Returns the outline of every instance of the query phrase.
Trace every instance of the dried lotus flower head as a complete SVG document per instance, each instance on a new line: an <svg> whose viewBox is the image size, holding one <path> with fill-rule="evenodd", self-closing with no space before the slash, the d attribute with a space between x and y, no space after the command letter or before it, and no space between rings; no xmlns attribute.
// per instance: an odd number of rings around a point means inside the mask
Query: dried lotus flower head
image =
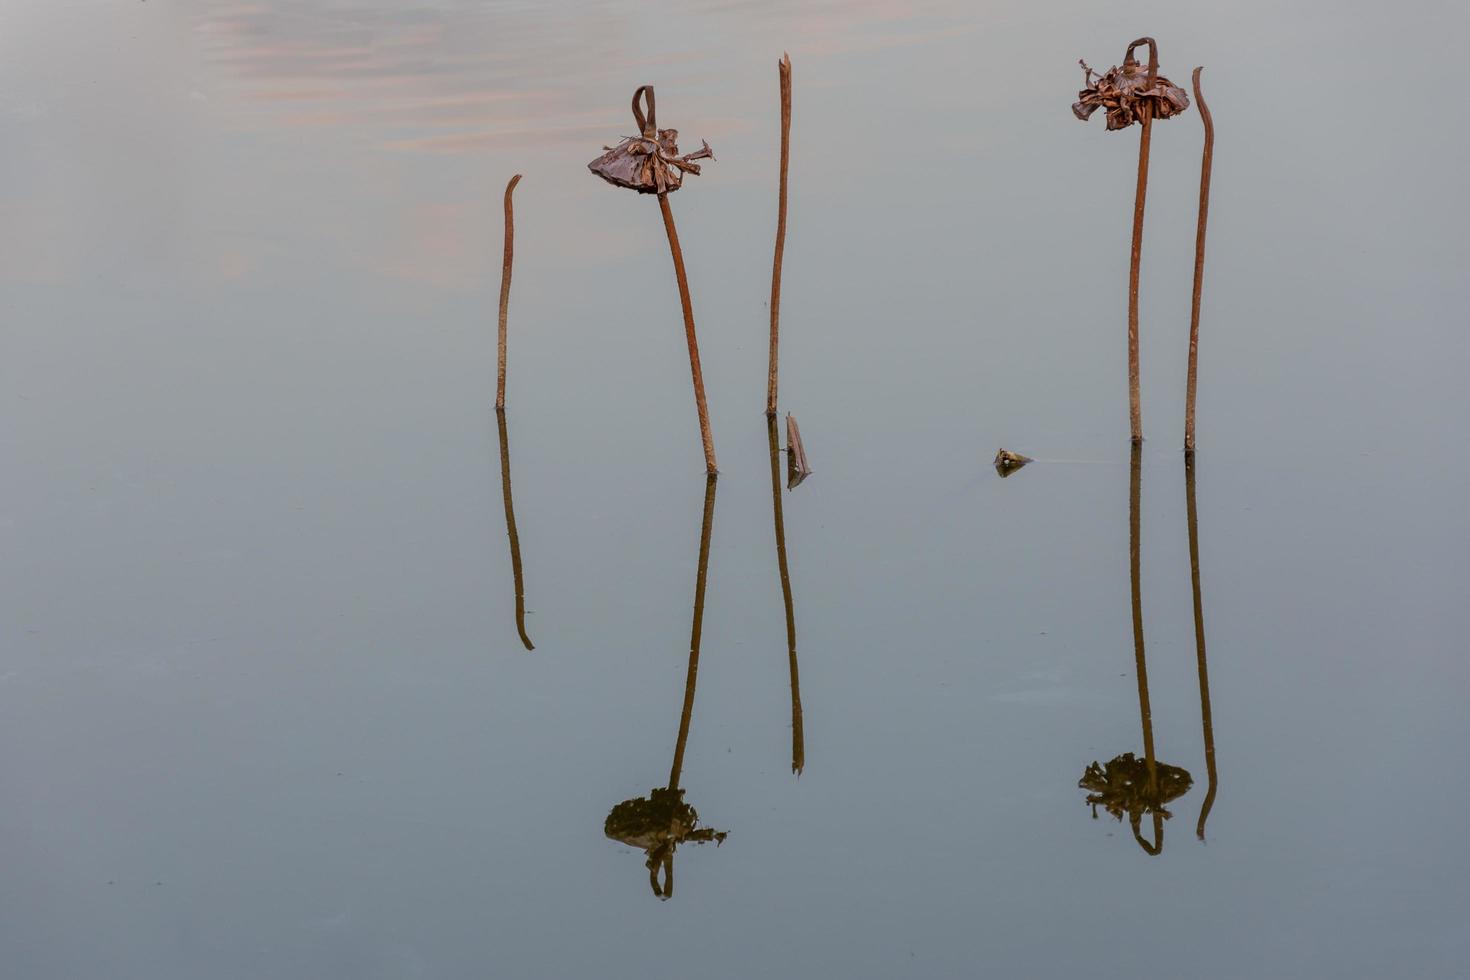
<svg viewBox="0 0 1470 980"><path fill-rule="evenodd" d="M1140 124L1139 152L1129 270L1127 335L1128 349L1129 410L1131 441L1137 447L1143 440L1139 371L1138 292L1152 122L1156 118L1168 118L1185 110L1190 102L1183 91L1158 74L1157 44L1152 37L1143 37L1132 42L1127 48L1123 65L1098 76L1083 61L1086 88L1079 92L1079 101L1073 104L1074 115L1085 122L1100 107L1106 109L1107 130L1125 129L1136 121ZM1147 68L1139 66L1133 51L1146 44L1150 50Z"/></svg>
<svg viewBox="0 0 1470 980"><path fill-rule="evenodd" d="M637 136L624 137L616 146L603 148L607 151L588 165L590 171L612 184L648 194L661 194L679 190L684 172L699 175L702 169L694 161L707 158L714 159L713 152L706 141L698 152L680 156L677 144L678 131L674 129L658 129L656 124L654 91L652 86L644 85L635 91L632 102L632 109L639 131ZM640 97L646 98L647 110L646 118L639 104Z"/></svg>
<svg viewBox="0 0 1470 980"><path fill-rule="evenodd" d="M707 472L711 478L718 472L703 382L692 306L682 252L668 194L679 189L684 173L700 174L702 168L694 161L714 157L707 142L697 152L681 156L678 152L676 129L659 130L656 123L654 89L649 84L634 90L631 107L639 135L627 137L588 164L589 170L609 183L645 194L656 195L664 223L680 295L701 437ZM647 115L640 107L640 97L646 101Z"/></svg>
<svg viewBox="0 0 1470 980"><path fill-rule="evenodd" d="M1079 92L1079 100L1071 108L1077 117L1085 122L1099 108L1106 109L1107 130L1123 129L1136 122L1141 122L1145 113L1156 119L1168 118L1186 110L1190 103L1185 91L1158 74L1156 45L1152 38L1141 38L1128 47L1122 67L1112 67L1105 73L1097 74L1084 62L1078 61L1084 71L1085 88ZM1145 43L1150 47L1150 62L1146 67L1134 60L1134 48Z"/></svg>

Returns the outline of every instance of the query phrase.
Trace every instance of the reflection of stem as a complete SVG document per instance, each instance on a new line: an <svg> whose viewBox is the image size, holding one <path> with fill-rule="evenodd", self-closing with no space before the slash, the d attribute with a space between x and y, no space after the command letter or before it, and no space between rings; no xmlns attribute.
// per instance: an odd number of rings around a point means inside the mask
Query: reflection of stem
<svg viewBox="0 0 1470 980"><path fill-rule="evenodd" d="M792 713L792 771L798 775L804 770L804 739L793 601L785 542L783 506L780 479L780 452L776 417L770 414L767 419L773 501L774 523L779 571L784 603L789 663Z"/></svg>
<svg viewBox="0 0 1470 980"><path fill-rule="evenodd" d="M509 541L515 594L515 607L517 630L527 651L535 649L525 629L525 607L522 563L518 536L513 507L507 429L504 409L498 406L496 413L499 438L503 497L507 529Z"/></svg>
<svg viewBox="0 0 1470 980"><path fill-rule="evenodd" d="M499 306L497 384L496 409L502 409L505 405L508 303L511 284L513 257L514 227L512 199L512 193L522 175L517 174L508 182L504 194L504 232L503 263Z"/></svg>
<svg viewBox="0 0 1470 980"><path fill-rule="evenodd" d="M654 895L662 900L666 900L672 897L673 879L673 854L674 850L671 846L658 860L651 860L648 865L650 882ZM659 880L659 874L661 867L664 873L664 882L662 887Z"/></svg>
<svg viewBox="0 0 1470 980"><path fill-rule="evenodd" d="M697 570L690 647L682 712L669 784L670 791L678 789L696 689L709 556L717 480L712 472L707 478Z"/></svg>
<svg viewBox="0 0 1470 980"><path fill-rule="evenodd" d="M782 267L787 220L789 148L792 101L791 63L788 55L783 55L782 61L778 63L781 105L781 139L777 227L774 256L770 306L770 336L766 414L773 418L777 411L778 356L779 348L779 313Z"/></svg>
<svg viewBox="0 0 1470 980"><path fill-rule="evenodd" d="M658 193L658 198L672 255L680 297L688 347L695 398L707 473L712 476L717 473L717 468L703 380L691 301L682 252L673 215L665 193Z"/></svg>
<svg viewBox="0 0 1470 980"><path fill-rule="evenodd" d="M1185 435L1185 452L1192 455L1195 448L1195 411L1197 372L1197 351L1203 275L1214 135L1212 116L1203 98L1200 83L1202 68L1198 67L1193 72L1193 86L1196 103L1203 121L1204 129L1192 303L1187 372Z"/></svg>
<svg viewBox="0 0 1470 980"><path fill-rule="evenodd" d="M1156 809L1153 814L1154 841L1151 845L1141 834L1141 814L1130 814L1131 828L1136 841L1147 854L1154 855L1161 854L1163 843L1163 815Z"/></svg>
<svg viewBox="0 0 1470 980"><path fill-rule="evenodd" d="M1192 457L1186 457L1186 500L1196 646L1203 735L1208 782L1208 786L1196 828L1197 836L1202 842L1205 838L1205 825L1217 791L1216 755L1214 745L1203 617L1195 488L1195 474Z"/></svg>
<svg viewBox="0 0 1470 980"><path fill-rule="evenodd" d="M1130 480L1130 553L1131 612L1136 663L1136 671L1146 762L1151 784L1156 782L1156 767L1149 698L1141 599L1140 513L1141 491L1141 450L1136 444L1131 453Z"/></svg>
<svg viewBox="0 0 1470 980"><path fill-rule="evenodd" d="M1131 607L1139 703L1150 798L1158 799L1157 771L1148 686L1141 598L1141 549L1140 544L1141 518L1140 514L1141 492L1141 445L1135 441L1131 450L1130 471L1130 514L1129 518ZM1136 817L1134 821L1134 836L1149 854L1158 854L1162 847L1162 817L1156 812L1154 816L1156 844L1151 848L1139 834Z"/></svg>

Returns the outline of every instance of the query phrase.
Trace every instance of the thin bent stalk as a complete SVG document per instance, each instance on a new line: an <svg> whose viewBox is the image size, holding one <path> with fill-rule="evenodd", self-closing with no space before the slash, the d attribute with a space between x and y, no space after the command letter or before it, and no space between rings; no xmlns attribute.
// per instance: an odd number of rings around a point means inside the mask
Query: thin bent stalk
<svg viewBox="0 0 1470 980"><path fill-rule="evenodd" d="M789 151L792 102L791 65L789 55L783 54L783 59L778 63L781 104L781 139L778 212L770 303L770 337L766 415L774 418L777 412L778 366L779 354L779 320L782 268L787 219Z"/></svg>
<svg viewBox="0 0 1470 980"><path fill-rule="evenodd" d="M712 477L718 472L709 419L691 301L682 253L672 212L665 193L658 193L658 198L671 251L679 290L687 340L696 405L707 472Z"/></svg>
<svg viewBox="0 0 1470 980"><path fill-rule="evenodd" d="M1186 457L1186 493L1187 515L1198 675L1200 692L1203 736L1208 783L1196 828L1197 839L1205 840L1205 825L1216 796L1217 786L1216 756L1213 733L1201 591L1198 528L1195 489L1195 474L1193 460Z"/></svg>
<svg viewBox="0 0 1470 980"><path fill-rule="evenodd" d="M702 626L717 478L713 472L707 476L696 580L689 656L686 677L686 685L676 746L670 774L669 790L678 790L685 749L689 732L696 687L702 634Z"/></svg>
<svg viewBox="0 0 1470 980"><path fill-rule="evenodd" d="M522 176L518 174L512 177L506 186L503 203L504 213L504 233L503 262L499 306L496 409L503 409L505 401L507 350L508 303L511 285L514 243L514 227L512 193Z"/></svg>
<svg viewBox="0 0 1470 980"><path fill-rule="evenodd" d="M527 650L534 650L534 646L526 631L525 622L525 606L523 574L519 541L513 506L507 428L504 407L497 407L496 411L499 439L503 497L510 551L514 586L516 626L521 640Z"/></svg>
<svg viewBox="0 0 1470 980"><path fill-rule="evenodd" d="M1195 414L1197 379L1197 350L1204 264L1214 136L1212 116L1203 97L1200 82L1202 67L1196 67L1193 73L1193 90L1204 128L1192 302L1187 373L1185 432L1185 452L1192 455L1195 448Z"/></svg>
<svg viewBox="0 0 1470 980"><path fill-rule="evenodd" d="M779 575L783 594L788 652L792 716L792 771L799 776L804 769L804 741L802 708L800 697L799 677L793 595L790 581L784 531L784 519L780 477L780 452L776 417L768 416L768 440L770 459L774 520Z"/></svg>

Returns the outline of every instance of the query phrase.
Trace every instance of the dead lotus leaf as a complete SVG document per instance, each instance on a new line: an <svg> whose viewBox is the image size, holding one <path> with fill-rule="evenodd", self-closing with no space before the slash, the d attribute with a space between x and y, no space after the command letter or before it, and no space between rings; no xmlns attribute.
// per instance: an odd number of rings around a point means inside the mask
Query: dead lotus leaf
<svg viewBox="0 0 1470 980"><path fill-rule="evenodd" d="M787 449L788 491L793 490L813 473L808 461L797 421L789 412L786 417L788 451Z"/></svg>
<svg viewBox="0 0 1470 980"><path fill-rule="evenodd" d="M670 193L681 188L683 173L699 175L702 170L695 160L715 158L707 142L702 142L701 150L681 156L677 146L678 130L656 128L654 87L646 85L634 91L632 109L640 135L623 138L616 146L603 148L608 151L587 165L590 171L612 184L648 194ZM640 97L645 98L647 106L646 118L639 104Z"/></svg>
<svg viewBox="0 0 1470 980"><path fill-rule="evenodd" d="M1151 38L1143 38L1130 45L1123 64L1098 75L1084 61L1078 61L1084 71L1085 88L1079 92L1079 100L1071 108L1077 117L1085 122L1099 108L1106 109L1107 130L1123 129L1147 116L1158 119L1165 119L1185 111L1190 103L1185 91L1157 73L1156 48ZM1133 57L1133 48L1145 42L1149 45L1151 54L1149 66L1140 65Z"/></svg>

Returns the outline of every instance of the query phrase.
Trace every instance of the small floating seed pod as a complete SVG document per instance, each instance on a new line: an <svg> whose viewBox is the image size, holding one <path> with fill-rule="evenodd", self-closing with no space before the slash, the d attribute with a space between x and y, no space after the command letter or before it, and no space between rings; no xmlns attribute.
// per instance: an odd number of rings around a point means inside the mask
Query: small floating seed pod
<svg viewBox="0 0 1470 980"><path fill-rule="evenodd" d="M1029 457L1001 448L997 453L992 464L1000 477L1005 478L1034 460Z"/></svg>

